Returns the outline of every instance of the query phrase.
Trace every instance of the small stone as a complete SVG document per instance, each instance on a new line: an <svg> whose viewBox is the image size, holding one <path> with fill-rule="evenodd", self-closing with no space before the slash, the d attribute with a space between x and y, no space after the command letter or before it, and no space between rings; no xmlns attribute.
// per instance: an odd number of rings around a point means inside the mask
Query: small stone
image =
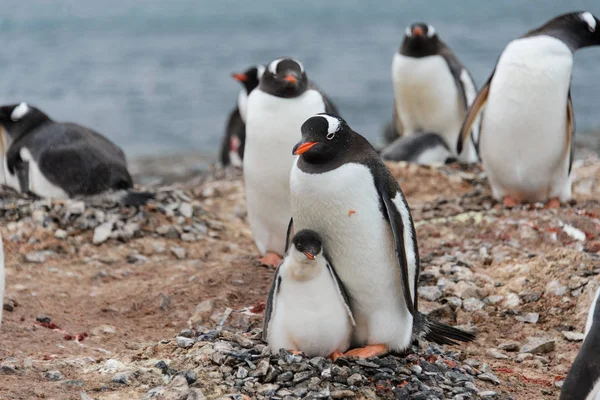
<svg viewBox="0 0 600 400"><path fill-rule="evenodd" d="M61 384L69 386L79 387L83 387L84 383L82 380L63 380L61 383Z"/></svg>
<svg viewBox="0 0 600 400"><path fill-rule="evenodd" d="M183 217L190 218L193 216L193 207L191 204L187 203L181 203L181 204L179 207L179 211Z"/></svg>
<svg viewBox="0 0 600 400"><path fill-rule="evenodd" d="M476 393L483 399L489 399L497 397L497 393L493 391L484 391Z"/></svg>
<svg viewBox="0 0 600 400"><path fill-rule="evenodd" d="M478 392L478 390L474 383L472 382L465 382L464 385L464 387L468 390L472 392Z"/></svg>
<svg viewBox="0 0 600 400"><path fill-rule="evenodd" d="M516 316L515 319L522 322L528 323L535 324L538 322L539 318L539 313L526 313L521 316Z"/></svg>
<svg viewBox="0 0 600 400"><path fill-rule="evenodd" d="M499 303L503 300L504 300L504 296L500 295L491 295L493 296L489 296L484 299L484 303L490 305L495 305Z"/></svg>
<svg viewBox="0 0 600 400"><path fill-rule="evenodd" d="M523 302L526 303L537 302L541 297L540 293L535 292L527 290L520 292L519 295Z"/></svg>
<svg viewBox="0 0 600 400"><path fill-rule="evenodd" d="M468 298L463 301L463 309L468 312L472 312L483 309L484 304L483 302L475 298Z"/></svg>
<svg viewBox="0 0 600 400"><path fill-rule="evenodd" d="M489 372L487 372L477 376L477 378L483 381L489 382L498 385L500 384L500 380L493 374Z"/></svg>
<svg viewBox="0 0 600 400"><path fill-rule="evenodd" d="M513 309L519 306L520 302L519 296L515 293L510 292L512 293L507 294L504 299L501 303L500 305L505 309Z"/></svg>
<svg viewBox="0 0 600 400"><path fill-rule="evenodd" d="M42 323L49 323L51 322L51 318L47 316L41 315L36 317L36 321Z"/></svg>
<svg viewBox="0 0 600 400"><path fill-rule="evenodd" d="M192 370L187 370L184 375L184 376L186 380L190 385L196 382L197 380L197 373Z"/></svg>
<svg viewBox="0 0 600 400"><path fill-rule="evenodd" d="M570 290L574 290L579 288L585 285L589 282L589 279L578 276L572 276L569 280L568 287Z"/></svg>
<svg viewBox="0 0 600 400"><path fill-rule="evenodd" d="M332 368L327 368L323 370L322 370L321 374L321 378L322 378L326 380L331 380L333 376L331 369Z"/></svg>
<svg viewBox="0 0 600 400"><path fill-rule="evenodd" d="M497 347L501 350L512 352L519 351L520 349L520 344L517 342L504 342L506 343L502 343Z"/></svg>
<svg viewBox="0 0 600 400"><path fill-rule="evenodd" d="M236 378L240 379L244 379L249 376L248 375L249 371L245 368L240 366L236 374Z"/></svg>
<svg viewBox="0 0 600 400"><path fill-rule="evenodd" d="M186 256L186 252L184 248L180 247L171 247L170 249L173 254L179 259L184 259Z"/></svg>
<svg viewBox="0 0 600 400"><path fill-rule="evenodd" d="M354 398L356 395L353 391L349 390L335 390L330 393L331 398L336 399L341 399Z"/></svg>
<svg viewBox="0 0 600 400"><path fill-rule="evenodd" d="M268 371L269 367L269 361L264 359L259 362L255 370L250 371L249 376L254 377L262 377L266 375Z"/></svg>
<svg viewBox="0 0 600 400"><path fill-rule="evenodd" d="M509 357L495 349L489 349L487 352L490 356L496 359L508 359Z"/></svg>
<svg viewBox="0 0 600 400"><path fill-rule="evenodd" d="M62 229L57 229L54 234L55 238L63 240L67 238L68 234L67 231L66 231Z"/></svg>
<svg viewBox="0 0 600 400"><path fill-rule="evenodd" d="M533 355L529 353L521 353L517 355L516 360L517 363L521 363L524 361L533 359Z"/></svg>
<svg viewBox="0 0 600 400"><path fill-rule="evenodd" d="M186 337L178 336L176 339L177 345L181 348L189 348L193 346L195 342L194 339L191 339Z"/></svg>
<svg viewBox="0 0 600 400"><path fill-rule="evenodd" d="M296 384L302 382L303 382L313 376L314 373L311 371L302 371L304 372L299 372L294 375L293 379L293 383Z"/></svg>
<svg viewBox="0 0 600 400"><path fill-rule="evenodd" d="M182 233L180 238L181 238L182 241L191 242L195 241L196 240L196 236L192 233Z"/></svg>
<svg viewBox="0 0 600 400"><path fill-rule="evenodd" d="M567 288L566 286L559 284L561 283L557 280L552 280L546 284L546 288L545 289L546 293L552 294L552 295L560 297L566 294Z"/></svg>
<svg viewBox="0 0 600 400"><path fill-rule="evenodd" d="M363 383L364 379L365 378L361 375L357 373L353 374L347 379L347 384L350 386L359 386Z"/></svg>
<svg viewBox="0 0 600 400"><path fill-rule="evenodd" d="M315 357L310 360L309 359L309 364L315 367L320 371L321 371L325 368L327 364L327 360L324 359L326 358L320 357Z"/></svg>
<svg viewBox="0 0 600 400"><path fill-rule="evenodd" d="M114 226L114 222L110 221L102 224L98 226L94 229L94 233L93 236L92 243L98 245L103 243L107 241L110 237Z"/></svg>
<svg viewBox="0 0 600 400"><path fill-rule="evenodd" d="M542 354L548 353L554 351L556 343L554 339L535 338L531 338L528 343L523 346L520 351L521 353Z"/></svg>
<svg viewBox="0 0 600 400"><path fill-rule="evenodd" d="M423 369L422 368L421 366L415 364L410 367L410 369L414 374L418 375L422 374Z"/></svg>
<svg viewBox="0 0 600 400"><path fill-rule="evenodd" d="M306 387L301 386L292 390L293 395L299 397L303 398L308 392L308 388Z"/></svg>
<svg viewBox="0 0 600 400"><path fill-rule="evenodd" d="M50 371L46 371L44 375L46 379L53 381L59 381L63 379L63 376L60 371L56 370L52 370Z"/></svg>
<svg viewBox="0 0 600 400"><path fill-rule="evenodd" d="M193 329L185 329L181 331L180 331L178 335L180 337L189 338L193 338L195 337L195 333Z"/></svg>
<svg viewBox="0 0 600 400"><path fill-rule="evenodd" d="M279 383L282 383L292 381L294 377L294 375L291 371L287 371L278 376L276 380L278 384Z"/></svg>
<svg viewBox="0 0 600 400"><path fill-rule="evenodd" d="M82 201L70 201L66 204L67 208L67 212L74 215L79 215L84 213L86 206L85 208L85 203Z"/></svg>
<svg viewBox="0 0 600 400"><path fill-rule="evenodd" d="M454 311L462 306L462 299L452 296L454 297L450 297L446 298L447 303Z"/></svg>
<svg viewBox="0 0 600 400"><path fill-rule="evenodd" d="M442 293L440 290L437 286L420 286L422 287L418 287L418 293L420 297L428 301L435 301L442 297Z"/></svg>
<svg viewBox="0 0 600 400"><path fill-rule="evenodd" d="M257 389L257 393L261 395L270 397L275 395L280 386L275 384L266 384L259 386Z"/></svg>
<svg viewBox="0 0 600 400"><path fill-rule="evenodd" d="M583 333L567 331L561 331L562 335L569 341L577 342L582 341L584 340L585 336Z"/></svg>
<svg viewBox="0 0 600 400"><path fill-rule="evenodd" d="M131 377L132 377L133 373L129 371L125 371L127 372L120 372L113 376L112 381L112 382L121 384L125 385L129 385Z"/></svg>
<svg viewBox="0 0 600 400"><path fill-rule="evenodd" d="M41 251L37 252L31 252L26 254L25 257L25 261L29 263L44 263L47 259L47 252Z"/></svg>

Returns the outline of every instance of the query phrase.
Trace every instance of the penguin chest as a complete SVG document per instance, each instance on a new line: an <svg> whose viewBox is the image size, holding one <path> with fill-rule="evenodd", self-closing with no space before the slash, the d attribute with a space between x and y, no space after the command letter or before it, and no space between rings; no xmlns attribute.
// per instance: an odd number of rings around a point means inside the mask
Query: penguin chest
<svg viewBox="0 0 600 400"><path fill-rule="evenodd" d="M572 53L562 41L548 36L538 36L516 40L510 43L500 57L490 87L490 91L483 116L481 142L482 159L486 170L497 184L509 189L534 192L548 189L555 179L553 175L557 173L562 174L566 178L568 164L567 103L572 67Z"/></svg>
<svg viewBox="0 0 600 400"><path fill-rule="evenodd" d="M445 137L451 134L456 137L464 115L455 81L446 62L442 56L437 55L418 58L409 57L395 53L392 66L392 75L397 111L406 133L411 133L420 131L437 133Z"/></svg>

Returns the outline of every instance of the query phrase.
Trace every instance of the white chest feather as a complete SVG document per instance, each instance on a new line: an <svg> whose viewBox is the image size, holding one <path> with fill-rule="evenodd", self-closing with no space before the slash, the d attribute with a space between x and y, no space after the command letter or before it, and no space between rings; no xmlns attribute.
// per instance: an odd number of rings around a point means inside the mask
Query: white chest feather
<svg viewBox="0 0 600 400"><path fill-rule="evenodd" d="M55 185L48 180L40 169L36 161L28 149L24 147L20 149L20 156L23 161L29 163L29 175L28 173L29 188L19 188L22 192L29 190L31 192L41 197L57 199L68 199L69 197L67 193L61 188ZM17 176L11 176L11 181L16 183L18 187L20 187Z"/></svg>
<svg viewBox="0 0 600 400"><path fill-rule="evenodd" d="M500 57L490 87L489 96L483 115L481 143L481 150L484 166L493 184L507 192L516 191L531 191L533 198L536 191L552 192L551 186L556 185L557 173L565 178L561 181L566 181L568 155L566 125L567 99L570 83L573 59L571 51L562 41L548 36L536 36L529 38L519 39L510 43Z"/></svg>
<svg viewBox="0 0 600 400"><path fill-rule="evenodd" d="M409 57L396 53L393 58L392 73L397 110L404 129L409 134L418 131L438 133L448 140L449 144L455 143L465 112L462 107L455 81L446 62L442 56L437 55L420 58Z"/></svg>
<svg viewBox="0 0 600 400"><path fill-rule="evenodd" d="M272 96L256 88L248 97L248 118L246 126L246 139L243 165L248 217L255 241L261 252L274 251L283 254L285 243L285 234L291 214L289 200L289 176L294 157L291 152L294 146L301 138L300 126L312 115L326 111L321 95L313 90L309 90L299 97L288 99Z"/></svg>
<svg viewBox="0 0 600 400"><path fill-rule="evenodd" d="M296 165L292 170L290 181L291 204L295 230L312 229L320 234L335 269L349 294L357 325L355 340L359 343L383 343L400 350L408 344L412 327L412 319L404 302L400 271L395 255L394 244L390 227L380 210L380 202L369 168L359 164L345 164L337 169L321 174L309 174L302 172Z"/></svg>
<svg viewBox="0 0 600 400"><path fill-rule="evenodd" d="M245 123L247 119L247 103L248 97L247 93L245 89L242 89L239 93L237 101L238 107L242 121Z"/></svg>
<svg viewBox="0 0 600 400"><path fill-rule="evenodd" d="M600 380L599 380L597 381L596 381L591 391L588 395L585 400L600 400Z"/></svg>
<svg viewBox="0 0 600 400"><path fill-rule="evenodd" d="M587 336L591 328L594 321L593 320L594 315L597 302L600 295L600 286L597 290L588 313L584 334Z"/></svg>
<svg viewBox="0 0 600 400"><path fill-rule="evenodd" d="M341 297L326 267L322 265L318 275L309 280L297 280L292 277L289 270L289 263L285 262L280 267L281 283L269 327L268 342L274 352L282 348L302 351L311 357L316 356L327 356L335 351L343 352L348 349L352 330L352 324Z"/></svg>

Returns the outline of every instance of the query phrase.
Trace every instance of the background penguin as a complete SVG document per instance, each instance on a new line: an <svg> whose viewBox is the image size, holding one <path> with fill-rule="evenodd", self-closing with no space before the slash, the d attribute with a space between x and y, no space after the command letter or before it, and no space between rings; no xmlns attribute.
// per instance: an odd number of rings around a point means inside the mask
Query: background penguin
<svg viewBox="0 0 600 400"><path fill-rule="evenodd" d="M248 116L246 128L246 146L243 165L248 218L255 242L260 252L264 257L259 260L264 264L274 266L278 265L285 250L285 238L286 228L291 215L289 200L289 173L294 159L290 150L300 138L300 125L313 114L330 110L336 111L322 93L309 82L303 66L300 62L290 58L279 58L269 64L262 77L259 85L248 97Z"/></svg>
<svg viewBox="0 0 600 400"><path fill-rule="evenodd" d="M276 354L280 348L306 353L309 357L318 356L336 358L349 348L354 320L350 310L346 293L330 262L322 245L321 239L315 231L303 230L295 235L290 248L276 272L267 301L263 334L264 339Z"/></svg>
<svg viewBox="0 0 600 400"><path fill-rule="evenodd" d="M418 23L407 27L404 39L398 51L393 57L392 72L395 99L394 104L393 130L387 129L386 137L390 138L395 136L389 132L396 131L396 136L432 132L439 133L454 154L454 147L466 112L476 95L476 87L470 74L446 44L440 40L434 27L424 23ZM472 142L460 157L463 162L476 162L477 158L474 146ZM474 127L475 139L477 135L477 127ZM436 162L445 162L443 157Z"/></svg>
<svg viewBox="0 0 600 400"><path fill-rule="evenodd" d="M457 147L460 152L474 122L484 107L478 146L484 169L488 176L494 198L509 206L522 202L549 202L549 206L555 207L571 198L571 168L573 156L573 137L575 129L575 121L570 89L574 51L585 46L600 45L600 23L590 12L573 12L558 16L540 27L509 43L500 56L493 72L478 94L465 120Z"/></svg>
<svg viewBox="0 0 600 400"><path fill-rule="evenodd" d="M383 159L387 161L403 161L420 164L429 165L437 163L446 163L455 162L456 158L448 146L445 140L435 133L423 133L416 135L412 135L399 137L392 143L383 149L380 154Z"/></svg>
<svg viewBox="0 0 600 400"><path fill-rule="evenodd" d="M4 296L3 298L5 285L4 259L3 246L2 237L0 234L0 327L2 324L3 302Z"/></svg>
<svg viewBox="0 0 600 400"><path fill-rule="evenodd" d="M142 205L154 196L150 193L130 191L133 186L132 179L127 169L125 156L121 149L100 134L77 124L55 122L40 110L25 103L0 106L0 125L3 131L3 183L22 193L30 193L40 197L63 199L79 197L101 197L115 200L127 205Z"/></svg>
<svg viewBox="0 0 600 400"><path fill-rule="evenodd" d="M572 365L562 387L561 391L560 400L600 400L600 295L600 287L597 291L589 312L585 330L585 338L581 348Z"/></svg>
<svg viewBox="0 0 600 400"><path fill-rule="evenodd" d="M402 351L408 347L413 336L413 324L426 339L442 343L454 344L455 340L468 341L475 339L473 335L427 319L418 312L416 289L419 273L419 257L413 221L404 196L398 184L374 149L365 138L352 130L343 119L327 114L319 114L308 119L302 126L302 140L293 148L293 153L301 156L296 159L290 175L290 193L293 218L287 231L309 229L319 232L336 271L348 294L356 325L353 344L366 347L349 351L347 355L365 357L380 355L390 351Z"/></svg>
<svg viewBox="0 0 600 400"><path fill-rule="evenodd" d="M220 157L220 161L223 166L231 165L242 168L245 139L245 126L248 95L258 86L260 78L264 72L265 66L259 65L248 68L245 72L232 74L233 78L240 82L243 86L239 93L237 100L237 106L230 114L226 127L225 136L221 145Z"/></svg>

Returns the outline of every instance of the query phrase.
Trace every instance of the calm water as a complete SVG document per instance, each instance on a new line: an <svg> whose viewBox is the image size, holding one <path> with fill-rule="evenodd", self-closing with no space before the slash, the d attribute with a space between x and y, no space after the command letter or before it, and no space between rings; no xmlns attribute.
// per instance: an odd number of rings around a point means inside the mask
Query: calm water
<svg viewBox="0 0 600 400"><path fill-rule="evenodd" d="M309 75L336 101L342 114L357 131L376 142L382 125L391 114L391 58L399 44L406 25L421 20L432 24L471 71L479 85L487 78L500 52L509 41L559 13L576 10L588 10L600 16L600 3L596 0L571 1L568 7L561 1L524 0L507 2L457 1L438 0L426 2L383 0L374 3L355 0L309 0L290 2L255 0L248 1L156 0L34 0L20 1L4 0L0 20L0 39L3 50L0 55L0 101L4 103L24 100L37 105L57 120L68 120L87 125L105 134L134 156L194 151L215 152L221 139L227 114L234 105L240 86L229 76L250 64L269 61L283 55L295 56L303 62ZM600 48L590 48L577 53L573 79L573 92L578 132L600 129Z"/></svg>

